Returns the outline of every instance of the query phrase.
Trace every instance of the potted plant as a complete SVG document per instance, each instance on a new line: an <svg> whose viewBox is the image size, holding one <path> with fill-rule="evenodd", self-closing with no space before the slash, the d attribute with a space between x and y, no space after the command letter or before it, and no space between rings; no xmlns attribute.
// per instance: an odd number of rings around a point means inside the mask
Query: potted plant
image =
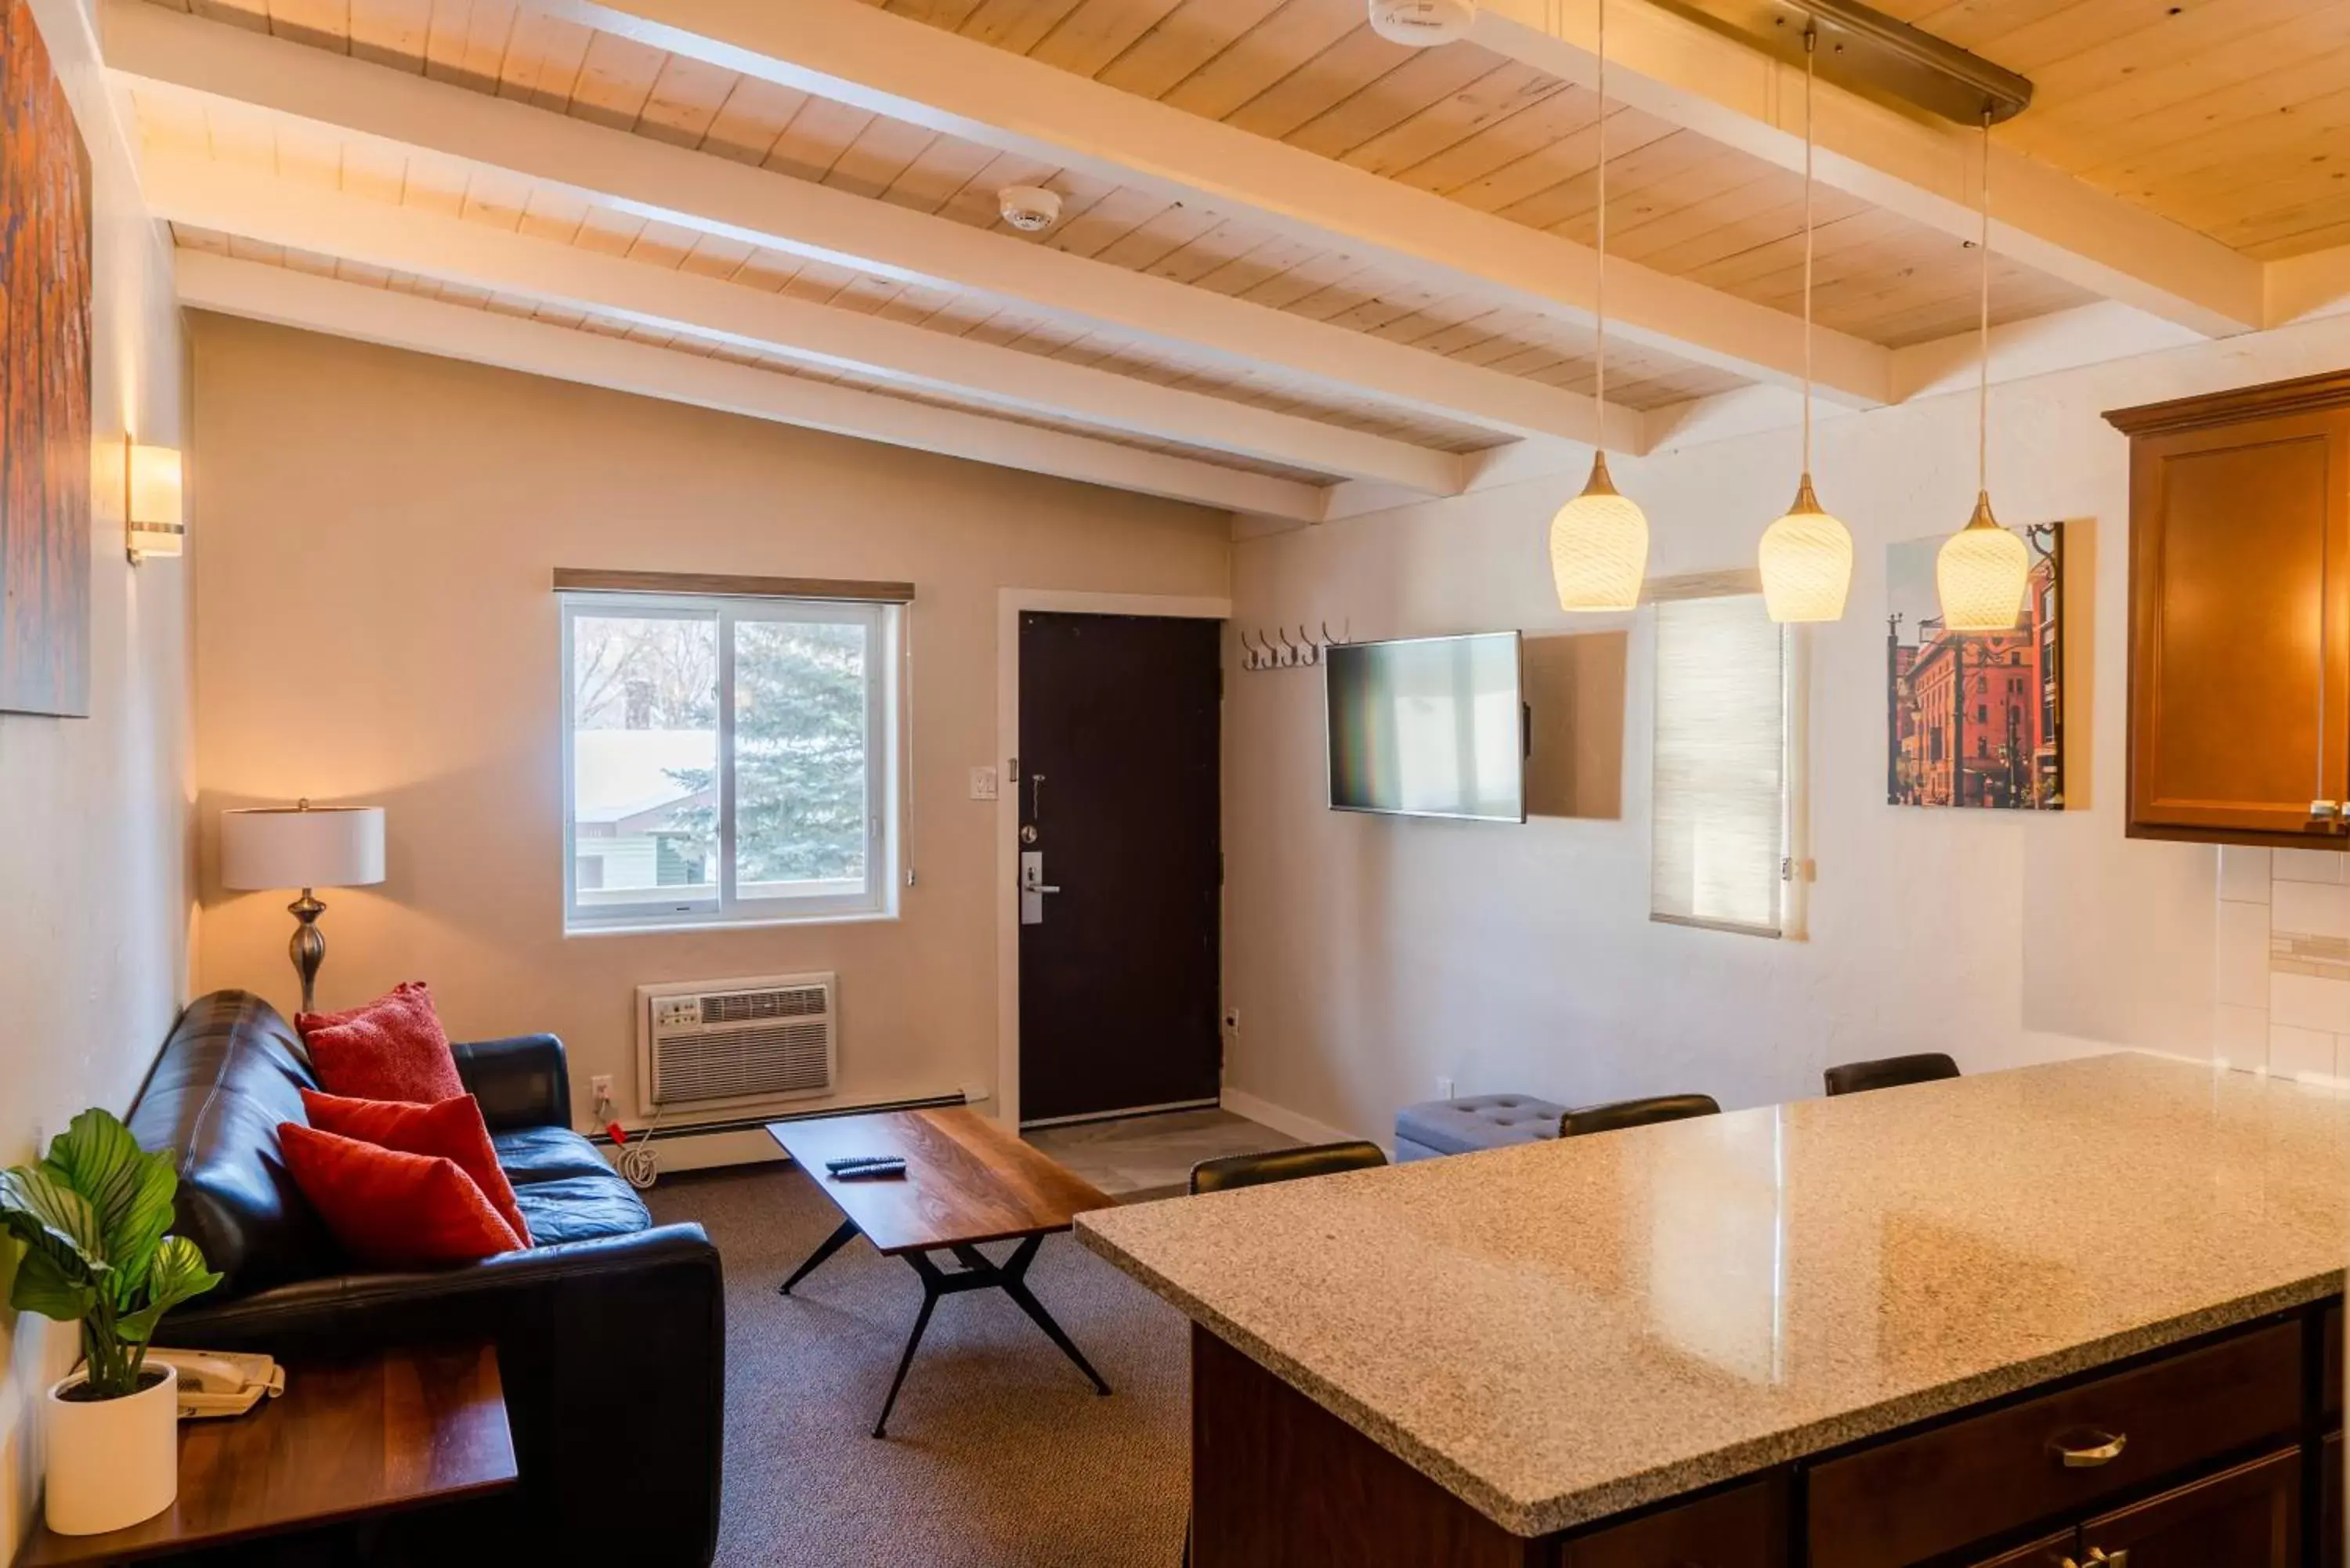
<svg viewBox="0 0 2350 1568"><path fill-rule="evenodd" d="M165 1233L173 1217L177 1179L172 1156L144 1152L118 1117L93 1108L75 1117L39 1162L0 1171L0 1224L25 1243L9 1297L12 1307L79 1325L84 1365L48 1390L46 1518L59 1534L93 1534L135 1524L171 1507L177 1494L176 1382L171 1367L144 1366L147 1346L166 1311L219 1283L192 1241Z"/></svg>

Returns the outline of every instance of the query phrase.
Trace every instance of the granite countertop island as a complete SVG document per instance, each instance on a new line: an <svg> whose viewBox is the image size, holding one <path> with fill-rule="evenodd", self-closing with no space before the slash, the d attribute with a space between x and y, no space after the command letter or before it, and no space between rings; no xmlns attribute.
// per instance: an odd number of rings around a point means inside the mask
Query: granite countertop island
<svg viewBox="0 0 2350 1568"><path fill-rule="evenodd" d="M1078 1238L1228 1345L1514 1537L1540 1537L2341 1292L2350 1230L2350 1099L2327 1087L2124 1054L1081 1215Z"/></svg>

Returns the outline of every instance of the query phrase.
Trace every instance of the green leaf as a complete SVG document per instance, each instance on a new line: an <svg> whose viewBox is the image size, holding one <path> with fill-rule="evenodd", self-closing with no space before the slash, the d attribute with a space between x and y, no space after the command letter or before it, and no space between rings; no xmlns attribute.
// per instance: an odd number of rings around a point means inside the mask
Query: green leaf
<svg viewBox="0 0 2350 1568"><path fill-rule="evenodd" d="M29 1312L61 1322L78 1322L95 1305L99 1293L87 1280L71 1277L46 1252L31 1249L21 1258L9 1295L10 1305L18 1312Z"/></svg>
<svg viewBox="0 0 2350 1568"><path fill-rule="evenodd" d="M218 1285L223 1276L208 1271L199 1248L187 1239L175 1236L164 1238L157 1251L149 1274L150 1302L142 1310L117 1320L116 1334L126 1343L143 1343L151 1337L162 1315L175 1305Z"/></svg>
<svg viewBox="0 0 2350 1568"><path fill-rule="evenodd" d="M50 1146L41 1168L88 1201L97 1215L103 1241L102 1255L124 1276L114 1286L119 1291L132 1287L146 1272L151 1254L171 1223L176 1178L168 1158L147 1154L119 1118L102 1109L93 1108L78 1115Z"/></svg>
<svg viewBox="0 0 2350 1568"><path fill-rule="evenodd" d="M99 1214L86 1199L55 1179L44 1166L20 1166L0 1173L0 1220L37 1251L53 1258L68 1274L98 1275L108 1270L108 1255Z"/></svg>

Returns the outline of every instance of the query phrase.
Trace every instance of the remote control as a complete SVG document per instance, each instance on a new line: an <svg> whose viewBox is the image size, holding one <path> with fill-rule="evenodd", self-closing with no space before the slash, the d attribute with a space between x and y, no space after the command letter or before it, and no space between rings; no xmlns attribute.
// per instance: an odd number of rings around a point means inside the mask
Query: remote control
<svg viewBox="0 0 2350 1568"><path fill-rule="evenodd" d="M842 1158L826 1161L827 1171L836 1174L859 1168L902 1162L899 1157L881 1155Z"/></svg>
<svg viewBox="0 0 2350 1568"><path fill-rule="evenodd" d="M905 1174L905 1162L901 1159L893 1158L851 1167L833 1173L834 1180L902 1179Z"/></svg>

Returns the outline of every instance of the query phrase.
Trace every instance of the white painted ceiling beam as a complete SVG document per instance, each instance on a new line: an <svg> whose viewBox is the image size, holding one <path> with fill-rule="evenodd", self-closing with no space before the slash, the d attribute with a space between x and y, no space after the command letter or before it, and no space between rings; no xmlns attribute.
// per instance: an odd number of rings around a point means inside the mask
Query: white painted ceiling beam
<svg viewBox="0 0 2350 1568"><path fill-rule="evenodd" d="M1324 490L1297 481L1236 471L1208 462L716 360L670 349L213 254L182 250L174 258L178 294L183 306L931 452L1221 508L1313 523L1323 515Z"/></svg>
<svg viewBox="0 0 2350 1568"><path fill-rule="evenodd" d="M1596 303L1596 260L1591 248L1450 202L1442 197L850 0L543 0L552 13L685 56L1126 185L1142 186L1388 266L1446 291L1465 291L1579 324L1590 323ZM1607 267L1611 332L1671 355L1781 385L1800 379L1803 360L1801 322L1791 315L1621 260ZM1855 407L1887 401L1888 356L1882 347L1836 331L1816 333L1816 374L1822 395Z"/></svg>
<svg viewBox="0 0 2350 1568"><path fill-rule="evenodd" d="M1082 366L428 212L348 194L190 154L150 148L141 160L141 182L149 208L161 219L715 339L956 397L1346 477L1376 479L1434 494L1456 493L1462 486L1461 460L1454 454Z"/></svg>
<svg viewBox="0 0 2350 1568"><path fill-rule="evenodd" d="M2199 234L1995 143L1991 168L1994 252L2085 289L2214 337L2257 328L2265 323L2262 264ZM1609 99L1794 171L1803 169L1803 72L1739 41L1655 5L1620 0L1609 16ZM1823 183L1902 217L1967 241L1978 234L1979 131L1931 117L1908 114L1824 82L1815 87L1816 176ZM1472 36L1479 45L1589 88L1596 81L1596 15L1587 4L1557 8L1554 0L1482 0Z"/></svg>
<svg viewBox="0 0 2350 1568"><path fill-rule="evenodd" d="M2206 341L2192 329L2111 301L2099 301L1992 327L1989 379L1992 388L2112 361L2136 358ZM1653 409L1647 413L1647 445L1653 455L1767 431L1796 431L1801 422L1801 402L1777 389L1752 387ZM1895 350L1894 385L1902 401L1955 394L1971 397L1978 386L1981 347L1978 333L1970 330ZM1339 486L1333 496L1353 493L1354 486ZM1831 475L1823 470L1824 488Z"/></svg>
<svg viewBox="0 0 2350 1568"><path fill-rule="evenodd" d="M1288 381L1519 436L1591 441L1596 429L1590 399L1301 317L569 117L135 0L111 0L104 13L109 66L133 80L217 98L502 170L639 216L909 282L994 299L1072 322L1109 327L1243 375L1274 373ZM1641 427L1637 410L1611 407L1605 435L1616 451L1635 451Z"/></svg>

